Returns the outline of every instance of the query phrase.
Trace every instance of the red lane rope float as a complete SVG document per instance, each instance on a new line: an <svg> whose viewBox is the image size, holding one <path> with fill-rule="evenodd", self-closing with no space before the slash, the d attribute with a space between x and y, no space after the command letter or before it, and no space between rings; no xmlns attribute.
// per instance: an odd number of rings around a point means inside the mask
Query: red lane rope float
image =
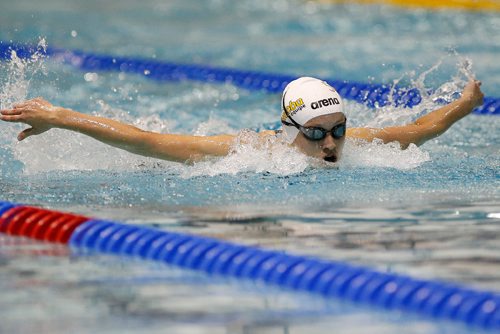
<svg viewBox="0 0 500 334"><path fill-rule="evenodd" d="M25 208L20 207L10 210L5 214L9 214L9 219L4 226L6 234L13 234L13 232L19 229L19 227L23 225L25 220L30 216L38 211L37 209L33 208Z"/></svg>
<svg viewBox="0 0 500 334"><path fill-rule="evenodd" d="M24 211L23 207L18 206L10 209L4 212L0 217L0 232L5 233L6 233L9 224L12 218L16 216L16 214L22 213Z"/></svg>
<svg viewBox="0 0 500 334"><path fill-rule="evenodd" d="M75 229L83 223L89 220L89 218L72 214L63 213L27 206L18 206L9 209L0 216L0 232L12 235L23 236L40 240L58 243L67 243Z"/></svg>
<svg viewBox="0 0 500 334"><path fill-rule="evenodd" d="M53 240L57 242L66 244L71 236L75 229L83 223L89 220L88 218L71 215L67 215L64 219L58 221L56 225L52 224L46 236L45 240L49 241Z"/></svg>
<svg viewBox="0 0 500 334"><path fill-rule="evenodd" d="M36 234L36 232L38 229L39 224L44 224L45 221L50 220L56 219L58 217L57 213L43 210L43 214L39 216L41 217L36 217L35 218L36 214L28 218L25 222L25 228L20 230L18 235L25 236L31 238L35 238Z"/></svg>
<svg viewBox="0 0 500 334"><path fill-rule="evenodd" d="M29 217L25 220L23 224L9 224L6 234L27 236L31 235L33 229L37 222L44 217L51 214L51 212L47 210L40 210Z"/></svg>

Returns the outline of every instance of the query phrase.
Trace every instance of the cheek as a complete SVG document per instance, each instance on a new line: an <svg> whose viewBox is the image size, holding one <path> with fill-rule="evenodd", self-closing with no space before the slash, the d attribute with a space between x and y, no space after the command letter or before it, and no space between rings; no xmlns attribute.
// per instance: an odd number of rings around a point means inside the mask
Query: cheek
<svg viewBox="0 0 500 334"><path fill-rule="evenodd" d="M336 144L339 151L341 151L343 148L345 141L345 136L343 139L339 140Z"/></svg>
<svg viewBox="0 0 500 334"><path fill-rule="evenodd" d="M303 152L307 154L315 153L316 151L321 150L319 146L318 142L311 141L306 139L302 137L298 137L294 142L294 145L298 148Z"/></svg>
<svg viewBox="0 0 500 334"><path fill-rule="evenodd" d="M319 143L320 142L311 141L307 140L304 144L305 147L307 152L310 154L308 155L315 155L322 152L322 149Z"/></svg>

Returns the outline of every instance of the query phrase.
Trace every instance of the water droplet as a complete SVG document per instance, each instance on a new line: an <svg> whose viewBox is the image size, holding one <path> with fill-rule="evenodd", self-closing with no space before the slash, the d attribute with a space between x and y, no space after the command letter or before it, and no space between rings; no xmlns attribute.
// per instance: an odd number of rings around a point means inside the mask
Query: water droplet
<svg viewBox="0 0 500 334"><path fill-rule="evenodd" d="M93 72L89 72L84 75L84 77L85 81L90 82L94 82L98 80L98 74Z"/></svg>

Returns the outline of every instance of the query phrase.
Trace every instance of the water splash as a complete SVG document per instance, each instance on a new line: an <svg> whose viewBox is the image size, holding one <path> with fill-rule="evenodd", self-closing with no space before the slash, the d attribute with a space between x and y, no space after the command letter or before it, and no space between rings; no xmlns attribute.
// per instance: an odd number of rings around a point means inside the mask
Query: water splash
<svg viewBox="0 0 500 334"><path fill-rule="evenodd" d="M384 144L378 140L372 143L365 143L347 139L342 160L337 164L328 163L321 160L306 156L293 147L283 142L279 137L271 136L263 141L256 132L248 131L242 131L237 137L233 152L226 157L197 163L192 166L181 169L180 174L182 178L188 178L202 176L213 176L223 174L230 174L234 175L241 172L270 173L282 176L298 174L309 168L341 168L372 167L393 168L401 170L407 170L415 168L430 160L430 154L414 145L410 145L407 150L401 150L399 143L392 143Z"/></svg>
<svg viewBox="0 0 500 334"><path fill-rule="evenodd" d="M41 38L37 46L37 51L32 54L31 57L24 59L19 58L15 50L11 50L11 60L5 63L0 63L0 72L6 72L6 78L0 81L0 109L7 109L17 102L21 102L27 98L31 81L34 76L38 73L46 74L45 64L44 66L45 53L47 48L47 44L44 38Z"/></svg>
<svg viewBox="0 0 500 334"><path fill-rule="evenodd" d="M431 77L445 65L445 57L441 58L434 65L420 73L413 71L408 72L393 82L392 95L395 91L395 87L402 81L407 80L411 82L410 87L417 89L422 99L421 103L412 108L403 108L394 104L394 99L390 97L388 104L382 107L376 109L376 113L365 113L363 126L380 128L381 127L401 125L415 121L419 116L439 108L448 103L458 98L461 92L469 80L475 77L472 67L472 61L456 53L448 57L456 62L455 68L457 72L445 81L440 83L437 89L434 82L428 83L428 81L433 81Z"/></svg>
<svg viewBox="0 0 500 334"><path fill-rule="evenodd" d="M200 136L215 135L223 133L226 134L236 134L237 130L234 129L229 126L228 122L219 119L211 115L208 120L208 121L200 123L196 129L194 133L195 136Z"/></svg>
<svg viewBox="0 0 500 334"><path fill-rule="evenodd" d="M455 61L455 65L456 73L451 76L451 78L441 83L437 89L432 89L433 85L426 85L425 81L432 73L437 71L443 66L444 58L439 60L434 66L420 74L416 80L412 80L412 85L418 89L422 97L422 103L416 108L420 110L427 108L435 108L452 101L459 97L461 92L469 80L476 78L472 68L473 64L472 60L459 54L455 50L454 53L449 56L451 60Z"/></svg>
<svg viewBox="0 0 500 334"><path fill-rule="evenodd" d="M310 166L312 159L304 155L277 137L271 136L263 140L256 132L245 130L239 133L234 144L232 153L225 157L214 160L204 161L194 164L194 166L184 168L181 172L181 177L187 178L206 175L211 176L222 174L236 174L242 172L253 172L257 173L268 172L279 175L288 175L300 173Z"/></svg>
<svg viewBox="0 0 500 334"><path fill-rule="evenodd" d="M5 62L0 62L0 109L7 109L12 107L15 103L23 101L27 98L30 88L31 82L37 73L46 74L44 61L47 44L43 37L39 42L36 52L26 59L21 59L15 51L11 51L11 57L9 61ZM0 147L0 175L7 177L10 175L14 175L22 169L23 160L16 160L13 150L16 136L20 128L17 124L16 125L2 126L2 130L0 133L0 140L2 144Z"/></svg>
<svg viewBox="0 0 500 334"><path fill-rule="evenodd" d="M72 170L89 171L97 170L122 171L139 171L150 170L160 168L167 171L176 163L168 162L136 155L107 145L82 134L56 129L52 129L42 135L28 138L13 147L13 157L24 164L23 172L27 175L32 175L54 171L68 171ZM160 132L167 127L166 122L154 116L138 117L133 123L147 130Z"/></svg>
<svg viewBox="0 0 500 334"><path fill-rule="evenodd" d="M170 130L173 126L174 122L163 120L159 115L155 114L138 117L134 117L130 115L130 113L125 110L110 105L103 100L98 100L97 103L101 110L95 115L98 116L119 120L124 123L131 124L141 129L142 129L159 133L167 133L171 132Z"/></svg>
<svg viewBox="0 0 500 334"><path fill-rule="evenodd" d="M375 140L373 143L365 143L354 140L347 140L345 144L343 157L339 164L340 168L369 167L394 168L400 170L409 170L421 166L422 164L431 160L430 153L412 144L405 150L401 150L400 145L395 142L384 144L380 141Z"/></svg>

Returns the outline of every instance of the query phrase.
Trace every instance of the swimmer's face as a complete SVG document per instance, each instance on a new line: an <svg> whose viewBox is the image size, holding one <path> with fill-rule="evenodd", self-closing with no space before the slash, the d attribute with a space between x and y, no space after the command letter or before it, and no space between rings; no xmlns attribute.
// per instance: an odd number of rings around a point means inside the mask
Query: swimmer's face
<svg viewBox="0 0 500 334"><path fill-rule="evenodd" d="M330 131L332 128L345 122L347 117L342 113L338 112L333 114L319 116L312 119L307 122L303 127L319 127L328 130L326 137L317 141L310 140L300 131L293 143L296 147L306 155L321 159L330 162L336 162L340 159L345 140L345 135L340 138L334 138Z"/></svg>

